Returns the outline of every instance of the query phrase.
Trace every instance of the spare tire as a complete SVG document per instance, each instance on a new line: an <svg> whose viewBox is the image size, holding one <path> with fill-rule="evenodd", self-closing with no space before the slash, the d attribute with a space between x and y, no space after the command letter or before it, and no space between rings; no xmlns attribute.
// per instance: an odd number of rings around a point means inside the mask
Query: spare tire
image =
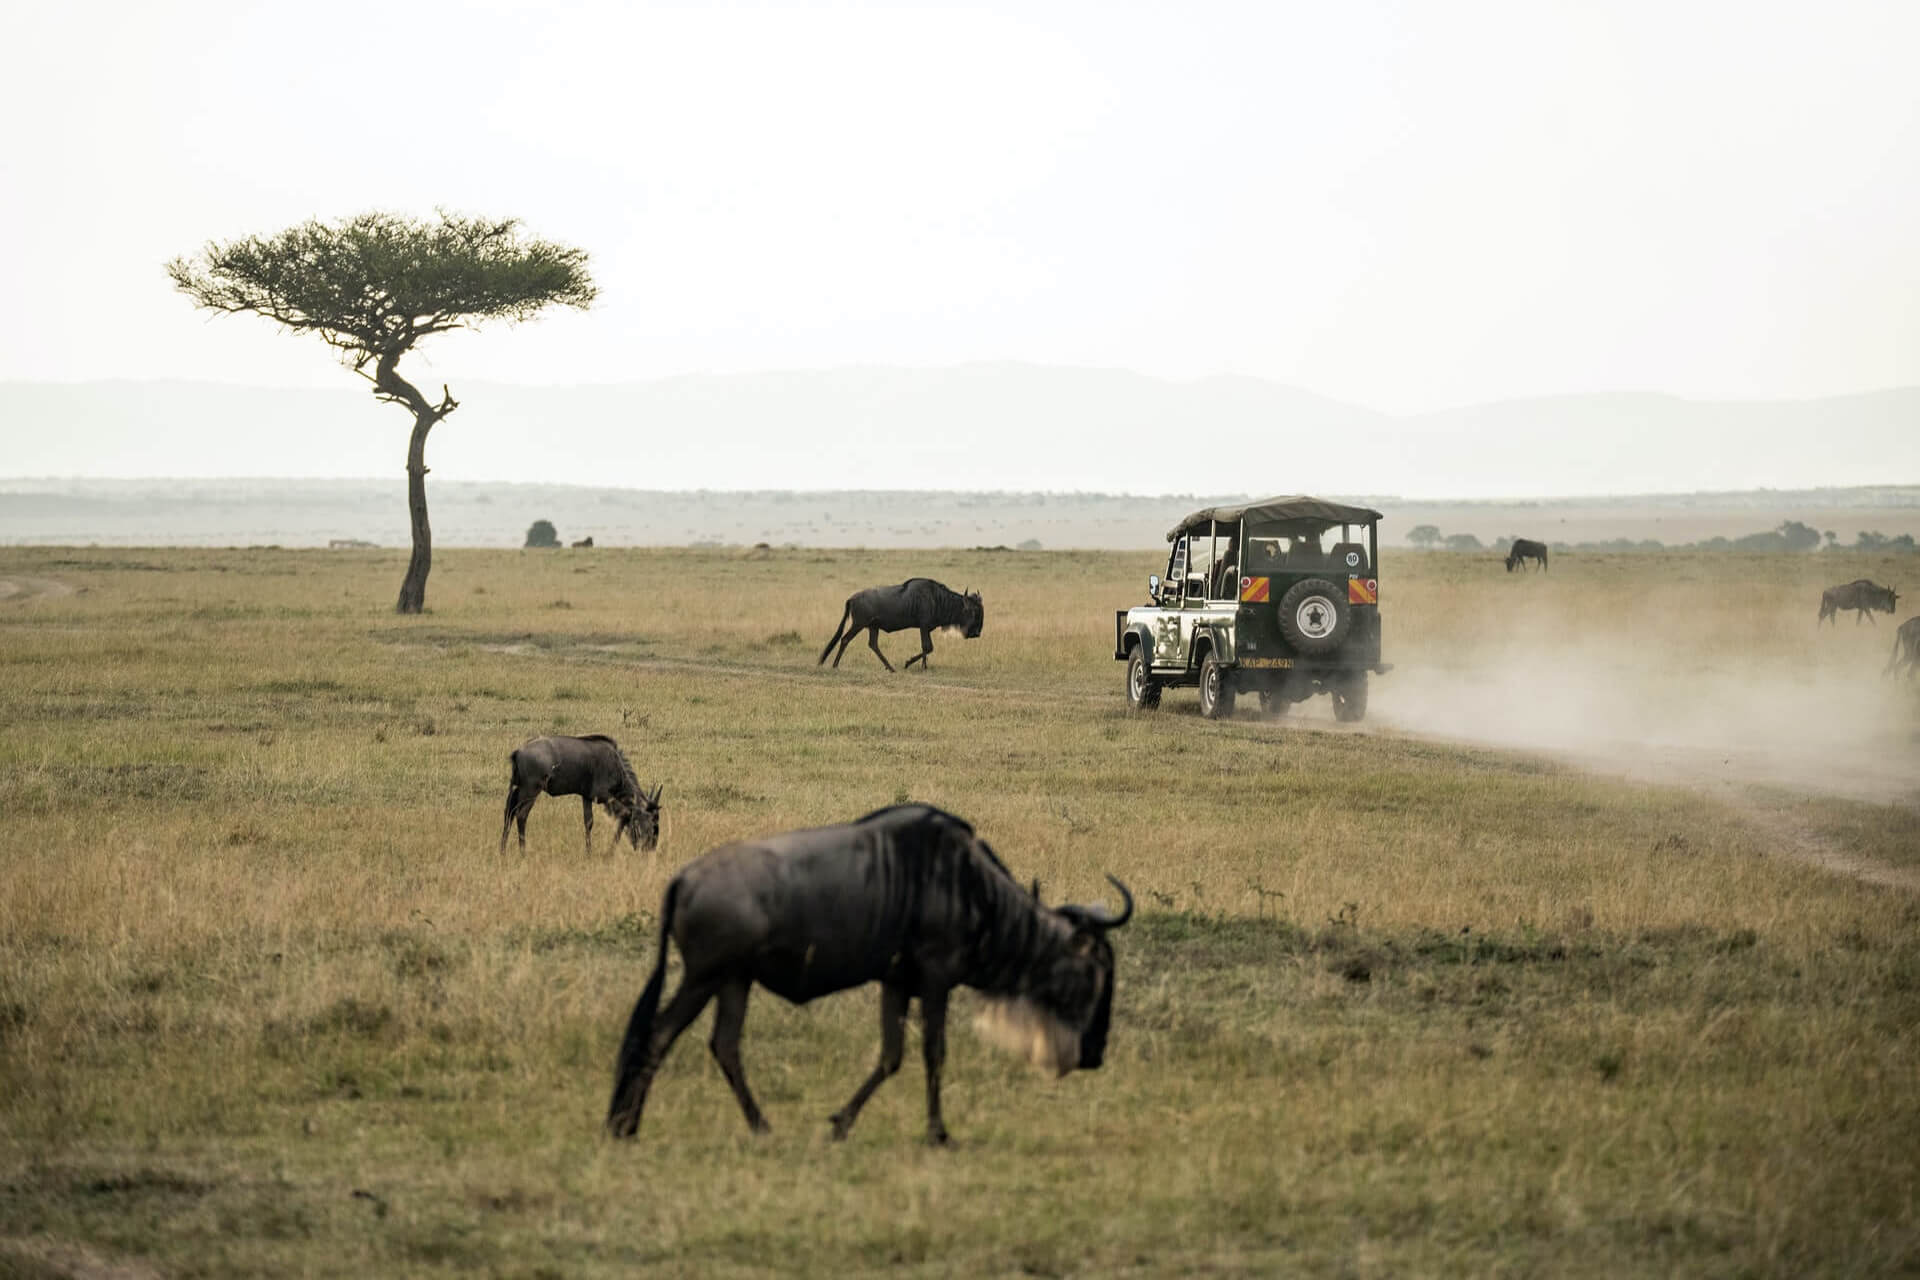
<svg viewBox="0 0 1920 1280"><path fill-rule="evenodd" d="M1297 582L1282 595L1278 607L1278 624L1283 637L1296 652L1312 655L1332 653L1345 643L1352 629L1352 622L1345 589L1321 578L1309 578Z"/></svg>

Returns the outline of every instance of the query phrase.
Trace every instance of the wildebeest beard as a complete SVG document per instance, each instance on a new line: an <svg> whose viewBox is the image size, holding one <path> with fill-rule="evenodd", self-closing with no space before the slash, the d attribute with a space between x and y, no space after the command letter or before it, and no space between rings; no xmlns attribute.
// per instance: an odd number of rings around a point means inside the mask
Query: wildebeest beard
<svg viewBox="0 0 1920 1280"><path fill-rule="evenodd" d="M1079 1064L1082 1036L1057 1016L1027 997L988 998L972 1023L978 1035L1000 1049L1023 1058L1042 1073L1058 1078L1071 1072Z"/></svg>
<svg viewBox="0 0 1920 1280"><path fill-rule="evenodd" d="M1113 961L1111 949L1104 939L1081 939L1079 944L1089 948L1089 954L1058 963L1043 986L1019 994L987 996L973 1024L977 1033L991 1044L1024 1059L1044 1073L1058 1079L1076 1069L1090 1070L1102 1067L1111 1014Z"/></svg>

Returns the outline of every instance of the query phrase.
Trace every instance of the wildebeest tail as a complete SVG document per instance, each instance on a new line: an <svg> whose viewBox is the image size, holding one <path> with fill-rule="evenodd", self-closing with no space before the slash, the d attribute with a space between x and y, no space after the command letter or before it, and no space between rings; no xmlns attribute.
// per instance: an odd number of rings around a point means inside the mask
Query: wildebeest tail
<svg viewBox="0 0 1920 1280"><path fill-rule="evenodd" d="M826 658L841 639L850 618L852 601L850 597L846 604L840 623L826 645L817 661L816 665L824 664Z"/></svg>
<svg viewBox="0 0 1920 1280"><path fill-rule="evenodd" d="M667 952L680 883L677 877L668 886L663 900L655 968L634 1007L617 1057L615 1081L606 1121L607 1130L617 1136L630 1136L638 1127L637 1101L626 1097L645 1071L654 1020L661 1000L667 968Z"/></svg>

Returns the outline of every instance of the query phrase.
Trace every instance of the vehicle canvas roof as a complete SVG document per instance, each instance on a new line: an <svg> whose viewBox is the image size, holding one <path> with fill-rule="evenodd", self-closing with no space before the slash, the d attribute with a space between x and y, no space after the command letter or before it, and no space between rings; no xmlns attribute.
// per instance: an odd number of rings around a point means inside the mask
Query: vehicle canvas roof
<svg viewBox="0 0 1920 1280"><path fill-rule="evenodd" d="M1265 522L1308 520L1327 523L1364 524L1382 519L1382 513L1367 508L1350 506L1308 496L1294 495L1272 497L1238 504L1209 507L1189 514L1166 535L1170 542L1181 534L1211 522L1236 523L1244 517Z"/></svg>

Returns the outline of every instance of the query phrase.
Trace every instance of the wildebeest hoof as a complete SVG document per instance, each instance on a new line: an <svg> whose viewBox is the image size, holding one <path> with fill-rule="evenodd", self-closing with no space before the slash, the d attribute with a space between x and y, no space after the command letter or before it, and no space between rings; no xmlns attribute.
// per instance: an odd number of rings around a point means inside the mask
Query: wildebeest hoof
<svg viewBox="0 0 1920 1280"><path fill-rule="evenodd" d="M950 1148L952 1144L949 1135L944 1129L928 1131L926 1141L929 1146L944 1148Z"/></svg>
<svg viewBox="0 0 1920 1280"><path fill-rule="evenodd" d="M830 1117L831 1127L831 1138L835 1141L844 1141L851 1128L851 1120L842 1113L836 1113Z"/></svg>

